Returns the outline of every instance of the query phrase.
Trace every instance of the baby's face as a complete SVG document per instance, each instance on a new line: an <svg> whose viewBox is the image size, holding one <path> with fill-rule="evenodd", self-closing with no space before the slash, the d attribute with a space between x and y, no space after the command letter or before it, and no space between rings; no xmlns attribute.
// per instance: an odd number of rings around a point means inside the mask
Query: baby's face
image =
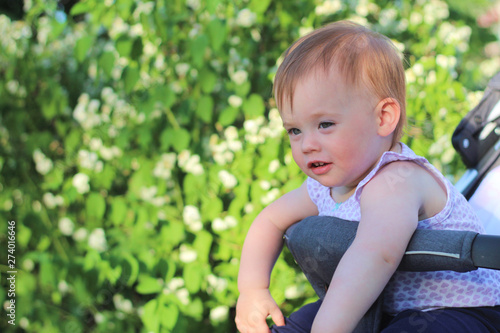
<svg viewBox="0 0 500 333"><path fill-rule="evenodd" d="M311 75L299 81L295 89L293 99L293 107L284 99L281 115L285 127L289 136L294 159L300 168L310 177L315 179L325 186L332 187L344 187L348 191L357 185L360 180L364 178L378 160L381 142L377 133L377 118L374 110L378 100L365 89L347 86L333 71L329 76L323 74Z"/></svg>

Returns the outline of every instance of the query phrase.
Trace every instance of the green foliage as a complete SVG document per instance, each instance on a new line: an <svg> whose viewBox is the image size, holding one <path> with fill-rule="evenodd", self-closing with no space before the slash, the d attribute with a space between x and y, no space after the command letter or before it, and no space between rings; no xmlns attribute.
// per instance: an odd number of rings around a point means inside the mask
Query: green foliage
<svg viewBox="0 0 500 333"><path fill-rule="evenodd" d="M463 168L450 143L453 128L478 99L487 79L499 68L490 59L483 59L482 47L495 37L477 27L463 4L451 8L443 1L371 1L260 0L240 1L214 0L103 1L89 0L78 2L65 17L54 1L25 0L24 15L19 20L0 14L0 210L3 221L16 220L16 327L29 332L234 332L233 316L237 294L238 260L246 231L258 212L278 196L300 185L304 178L293 162L271 92L277 60L288 45L302 34L329 21L348 18L361 22L399 42L408 61L408 136L403 140L451 177L457 177ZM314 298L314 293L286 250L272 275L272 293L286 313ZM8 300L6 278L6 228L0 231L1 275L0 304ZM0 323L1 331L15 331L4 319Z"/></svg>

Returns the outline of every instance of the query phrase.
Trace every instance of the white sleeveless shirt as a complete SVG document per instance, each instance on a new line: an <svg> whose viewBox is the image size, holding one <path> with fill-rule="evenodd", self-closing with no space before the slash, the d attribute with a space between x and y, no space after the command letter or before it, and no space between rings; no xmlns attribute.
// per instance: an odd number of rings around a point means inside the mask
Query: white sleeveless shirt
<svg viewBox="0 0 500 333"><path fill-rule="evenodd" d="M396 272L384 290L384 311L393 315L408 309L428 310L446 307L468 307L491 306L500 305L500 271L484 269L480 269L470 272L462 273L451 271L423 272ZM361 193L365 184L373 178L379 169L391 162L398 161L412 161L423 167L431 173L445 185L447 193L447 202L442 211L432 217L418 222L418 229L459 230L472 231L480 233L484 232L482 225L476 216L472 208L466 200L442 174L423 157L417 155L405 144L401 143L402 149L401 153L389 151L384 153L376 166L358 185L353 195L342 203L336 203L331 196L330 188L324 186L312 178L307 178L307 186L310 197L317 206L320 216L332 216L352 221L361 221L360 201Z"/></svg>

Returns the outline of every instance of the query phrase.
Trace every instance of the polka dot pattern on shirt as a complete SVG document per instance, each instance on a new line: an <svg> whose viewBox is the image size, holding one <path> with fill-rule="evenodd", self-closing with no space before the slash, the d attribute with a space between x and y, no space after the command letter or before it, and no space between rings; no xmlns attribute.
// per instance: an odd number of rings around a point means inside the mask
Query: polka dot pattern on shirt
<svg viewBox="0 0 500 333"><path fill-rule="evenodd" d="M409 309L433 309L445 307L465 307L492 306L500 304L500 271L484 269L480 269L470 272L462 273L450 271L428 272L396 272L384 291L384 311L393 314ZM410 148L402 144L402 153L385 152L377 165L358 185L354 194L343 203L337 203L331 196L331 189L322 185L312 178L307 178L307 188L312 201L317 205L320 216L332 216L352 221L361 221L360 200L363 187L384 165L394 161L414 161L432 173L445 184L448 196L446 205L441 212L430 218L418 222L418 228L423 229L456 230L466 230L480 233L484 231L483 227L468 202L439 171L424 158L416 155Z"/></svg>

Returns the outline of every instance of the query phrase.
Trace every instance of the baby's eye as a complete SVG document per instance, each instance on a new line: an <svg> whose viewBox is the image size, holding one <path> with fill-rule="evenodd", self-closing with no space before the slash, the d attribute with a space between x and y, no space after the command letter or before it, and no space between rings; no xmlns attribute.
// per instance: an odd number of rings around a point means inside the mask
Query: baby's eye
<svg viewBox="0 0 500 333"><path fill-rule="evenodd" d="M319 125L319 127L324 129L327 128L328 128L334 125L334 123L332 122L321 122Z"/></svg>
<svg viewBox="0 0 500 333"><path fill-rule="evenodd" d="M302 132L298 129L296 128L292 128L287 131L289 135L297 135L301 133Z"/></svg>

